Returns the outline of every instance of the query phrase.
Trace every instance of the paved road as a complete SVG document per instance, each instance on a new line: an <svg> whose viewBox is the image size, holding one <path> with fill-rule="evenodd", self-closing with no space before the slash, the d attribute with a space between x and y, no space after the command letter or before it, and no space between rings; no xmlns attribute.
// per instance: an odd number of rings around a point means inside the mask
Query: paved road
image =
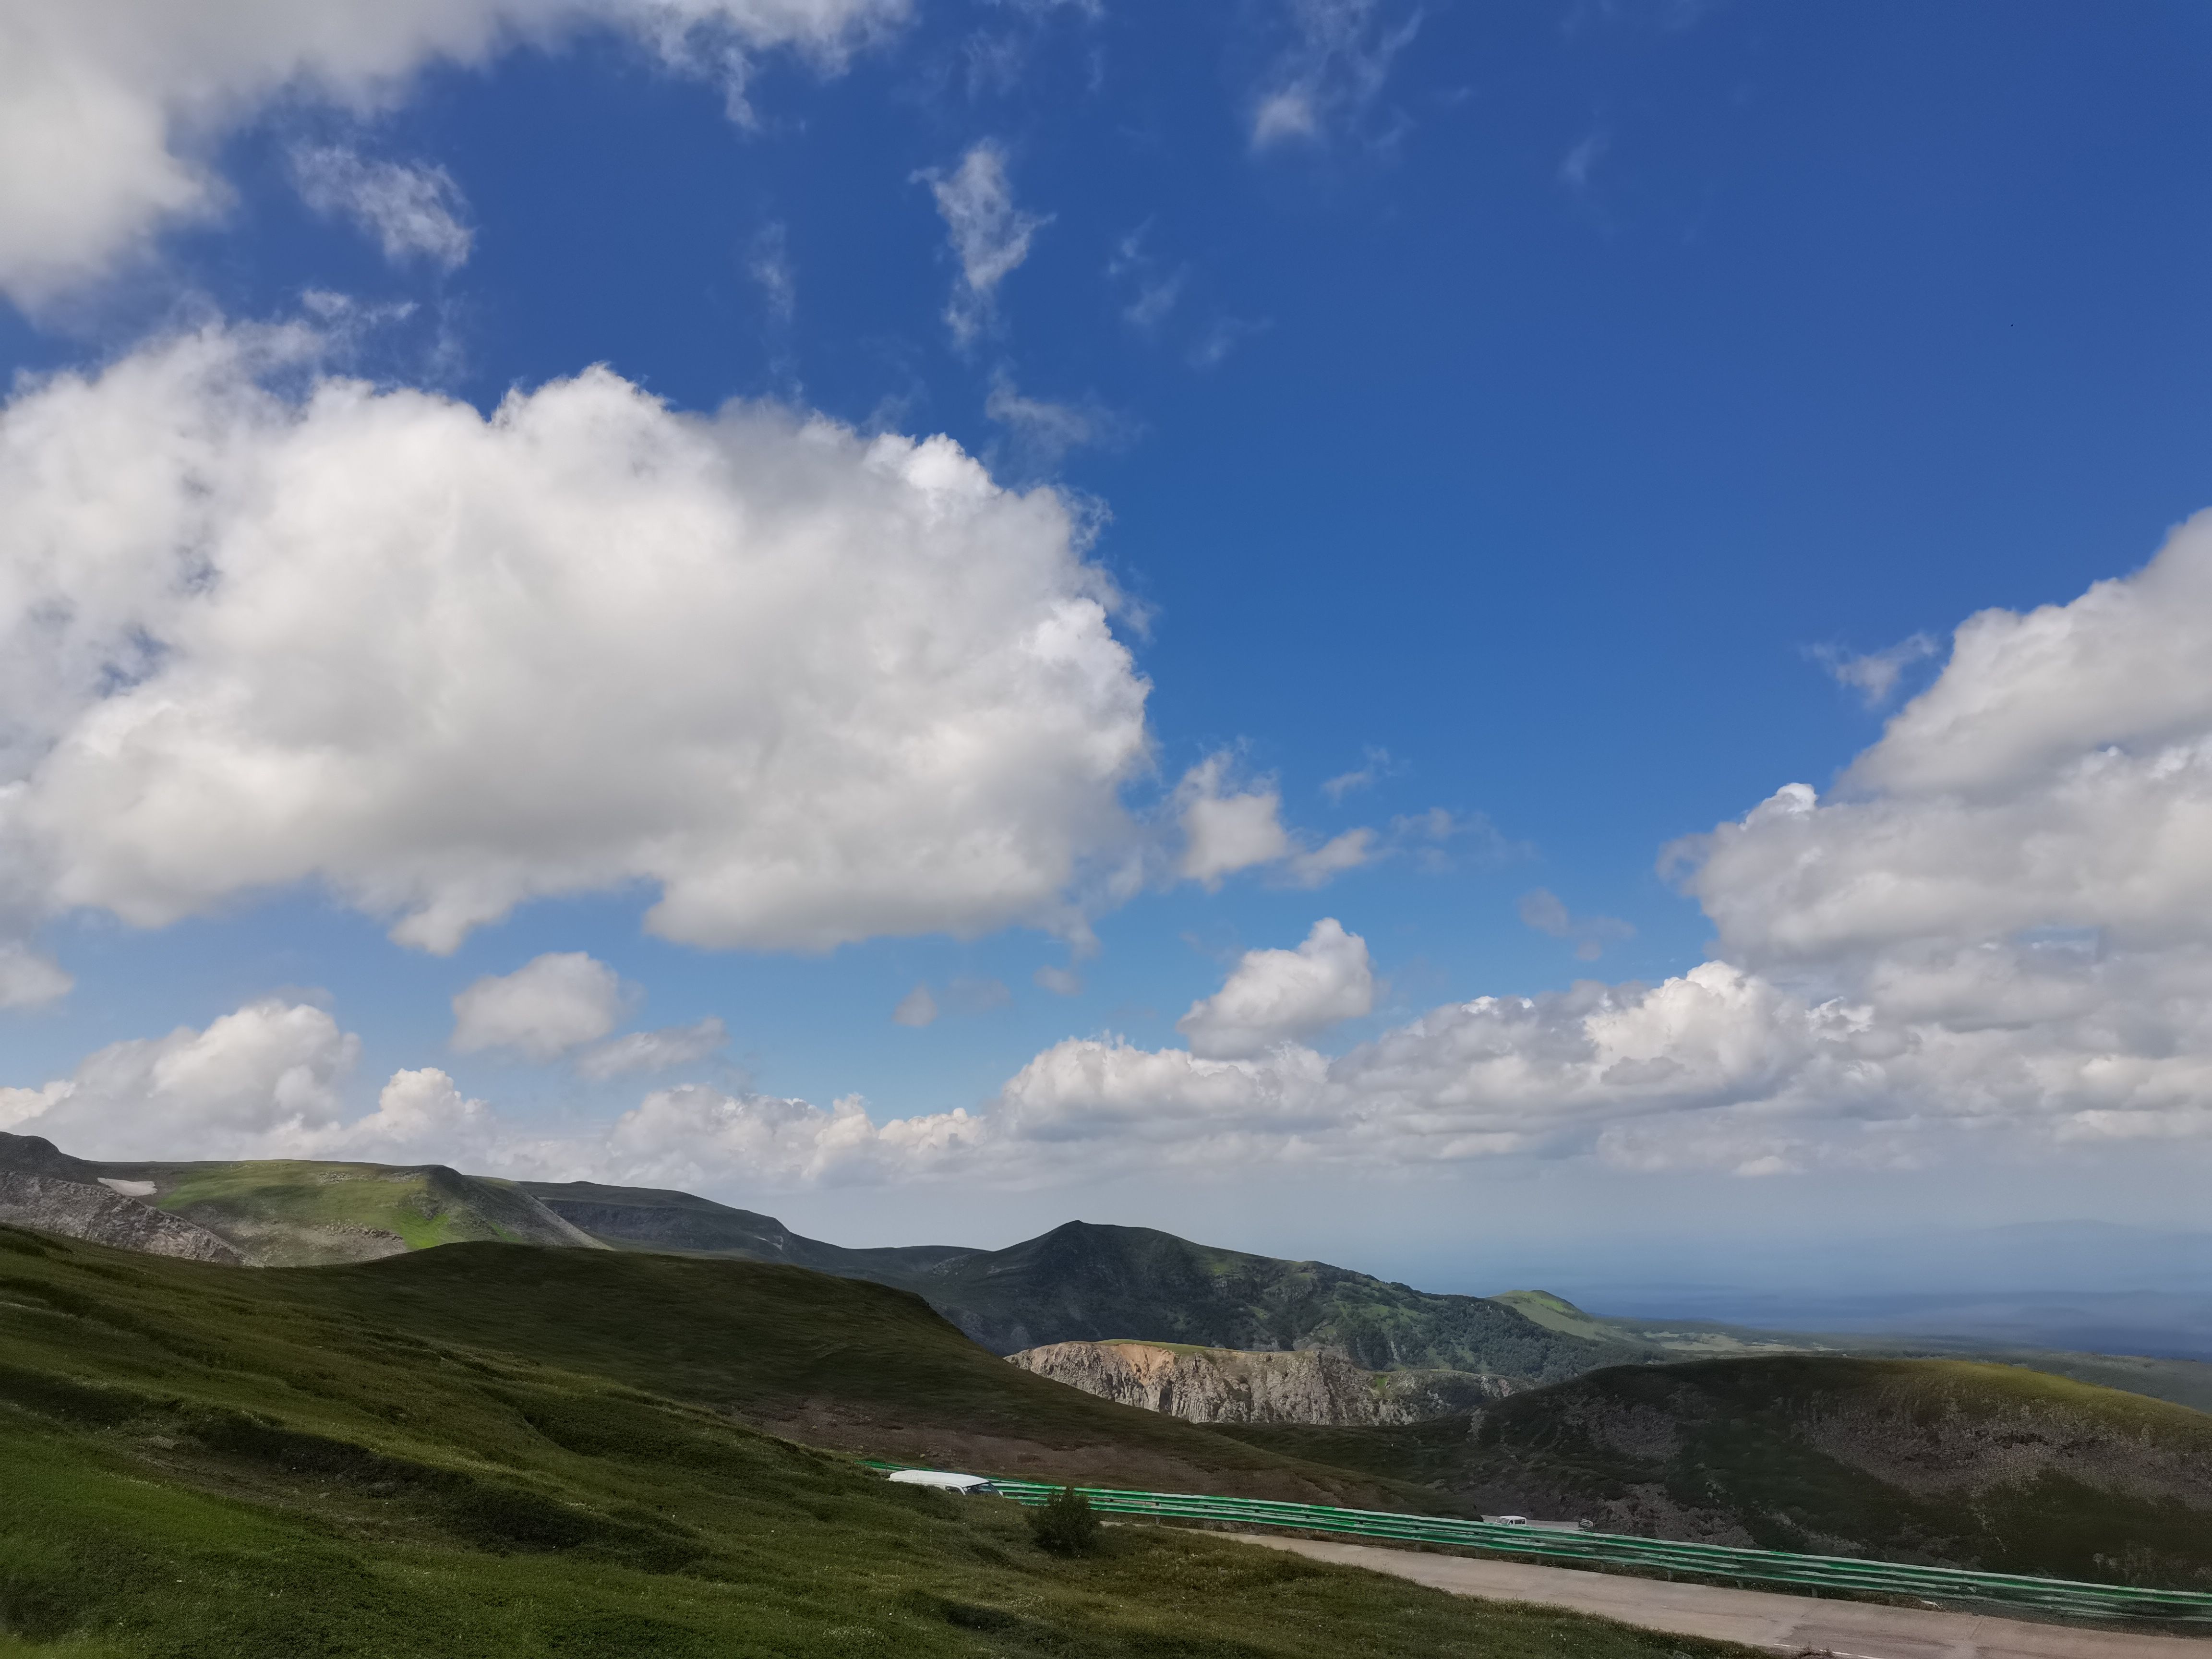
<svg viewBox="0 0 2212 1659"><path fill-rule="evenodd" d="M1239 1534L1243 1541L1389 1573L1452 1593L1559 1606L1663 1632L1732 1641L1792 1654L1827 1653L1842 1659L2212 1659L2212 1640L2055 1626L1969 1614L1665 1582L1589 1571L1285 1537Z"/></svg>

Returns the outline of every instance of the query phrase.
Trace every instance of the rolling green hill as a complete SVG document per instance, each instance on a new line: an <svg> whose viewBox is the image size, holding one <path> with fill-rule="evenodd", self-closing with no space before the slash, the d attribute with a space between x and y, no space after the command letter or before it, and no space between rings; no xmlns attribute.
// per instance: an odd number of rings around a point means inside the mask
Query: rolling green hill
<svg viewBox="0 0 2212 1659"><path fill-rule="evenodd" d="M1974 1343L1817 1336L1689 1322L1662 1322L1596 1316L1540 1290L1484 1298L1423 1292L1325 1264L1283 1261L1191 1243L1163 1232L1075 1223L1001 1251L941 1245L854 1250L794 1234L775 1218L680 1192L586 1183L528 1183L467 1176L444 1167L310 1162L99 1163L71 1158L42 1139L0 1133L0 1220L136 1249L194 1259L292 1266L364 1260L453 1242L497 1241L705 1255L784 1263L914 1291L983 1345L1004 1354L1053 1342L1124 1339L1257 1350L1334 1349L1368 1370L1449 1370L1528 1386L1617 1364L1693 1356L1815 1352L1920 1358L1970 1353L2196 1407L2212 1407L2212 1366L2188 1361L1986 1347Z"/></svg>
<svg viewBox="0 0 2212 1659"><path fill-rule="evenodd" d="M0 1134L0 1219L171 1255L210 1255L180 1236L150 1237L115 1195L151 1206L253 1266L313 1265L367 1260L449 1243L491 1241L681 1254L782 1263L915 1291L983 1346L1003 1355L1048 1343L1123 1337L1235 1349L1334 1349L1368 1370L1442 1369L1536 1383L1649 1355L1626 1339L1552 1331L1500 1302L1425 1292L1322 1263L1279 1260L1198 1244L1155 1231L1073 1223L1000 1251L939 1246L852 1250L794 1234L773 1218L674 1191L573 1183L525 1183L467 1176L447 1168L294 1161L216 1163L91 1162L70 1157L40 1138Z"/></svg>
<svg viewBox="0 0 2212 1659"><path fill-rule="evenodd" d="M957 1429L1068 1474L1110 1476L1124 1456L1187 1468L1214 1486L1316 1491L1318 1472L1189 1426L1064 1390L983 1355L910 1297L781 1267L472 1243L354 1265L262 1272L139 1255L0 1227L0 1655L80 1659L810 1659L811 1656L1048 1655L1071 1659L1533 1659L1569 1652L1597 1659L1742 1652L1538 1609L1492 1607L1184 1532L1116 1528L1099 1557L1068 1561L1037 1552L1012 1505L888 1486L842 1458L759 1433L741 1419L819 1419L887 1448Z"/></svg>
<svg viewBox="0 0 2212 1659"><path fill-rule="evenodd" d="M453 1242L499 1242L592 1248L598 1243L542 1205L518 1183L464 1175L441 1165L388 1166L370 1164L282 1160L216 1163L95 1162L70 1158L41 1138L0 1134L0 1171L134 1197L219 1239L251 1266L291 1266L366 1260ZM82 1232L95 1242L126 1243L95 1226ZM9 1218L30 1224L46 1224L36 1213L16 1213Z"/></svg>
<svg viewBox="0 0 2212 1659"><path fill-rule="evenodd" d="M1477 1413L1393 1429L1223 1425L1218 1430L1274 1449L1419 1484L1467 1507L1554 1518L1590 1517L1602 1530L2200 1589L2212 1584L2212 1417L2179 1406L2011 1366L1952 1360L1792 1356L1721 1359L1607 1370L1504 1400Z"/></svg>

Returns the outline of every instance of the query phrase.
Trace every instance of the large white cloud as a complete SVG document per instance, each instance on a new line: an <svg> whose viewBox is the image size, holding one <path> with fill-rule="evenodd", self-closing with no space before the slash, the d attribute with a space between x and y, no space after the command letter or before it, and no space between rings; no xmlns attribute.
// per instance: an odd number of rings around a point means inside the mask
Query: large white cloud
<svg viewBox="0 0 2212 1659"><path fill-rule="evenodd" d="M507 975L480 978L453 999L455 1024L451 1043L460 1053L507 1047L532 1060L545 1060L606 1036L618 1024L627 1000L621 979L611 967L580 951L543 954Z"/></svg>
<svg viewBox="0 0 2212 1659"><path fill-rule="evenodd" d="M907 0L0 0L0 292L33 304L112 267L163 224L218 211L227 193L207 159L222 133L277 94L306 95L362 112L396 100L414 72L435 61L476 64L516 41L549 43L594 27L626 30L672 64L715 75L739 110L750 55L791 46L826 64L907 13Z"/></svg>
<svg viewBox="0 0 2212 1659"><path fill-rule="evenodd" d="M1211 1060L1247 1058L1287 1042L1307 1039L1342 1021L1365 1016L1374 1006L1375 976L1364 939L1346 933L1334 918L1323 918L1297 950L1263 949L1245 952L1218 994L1196 1002L1177 1024L1194 1054Z"/></svg>
<svg viewBox="0 0 2212 1659"><path fill-rule="evenodd" d="M395 939L440 952L532 896L650 884L653 932L697 946L821 949L873 934L976 933L1018 921L1080 928L1066 896L1079 870L1124 857L1130 833L1119 789L1146 758L1146 685L1110 629L1111 588L1084 559L1079 520L1057 493L1005 491L948 439L872 438L775 406L732 404L712 417L678 415L604 368L513 396L489 419L443 398L313 376L312 336L216 329L144 348L93 377L64 374L17 395L0 428L0 908L16 917L85 905L150 927L213 909L240 894L313 879L392 923ZM312 380L299 399L265 388L279 372Z"/></svg>
<svg viewBox="0 0 2212 1659"><path fill-rule="evenodd" d="M0 1087L0 1128L46 1135L81 1156L118 1158L267 1153L282 1146L296 1151L338 1123L343 1109L342 1089L358 1057L359 1042L322 1008L270 1000L248 1005L198 1030L182 1027L163 1037L117 1042L88 1057L70 1076L38 1087Z"/></svg>
<svg viewBox="0 0 2212 1659"><path fill-rule="evenodd" d="M1959 629L1948 666L1932 687L1899 713L1825 801L1806 785L1790 785L1747 817L1686 850L1699 860L1687 884L1720 928L1723 951L1757 964L1826 966L1850 957L1977 946L2039 929L2094 930L2103 950L2164 949L2212 940L2212 518L2202 515L2180 528L2154 563L2132 577L2100 583L2071 604L2029 612L1984 611Z"/></svg>

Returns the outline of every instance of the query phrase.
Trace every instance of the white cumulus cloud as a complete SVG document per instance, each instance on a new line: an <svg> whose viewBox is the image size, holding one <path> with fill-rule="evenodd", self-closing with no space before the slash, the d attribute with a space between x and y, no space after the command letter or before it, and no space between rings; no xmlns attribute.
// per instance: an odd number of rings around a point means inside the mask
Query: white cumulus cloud
<svg viewBox="0 0 2212 1659"><path fill-rule="evenodd" d="M0 1127L45 1135L78 1155L109 1158L266 1154L273 1146L305 1146L342 1120L343 1084L357 1060L360 1042L322 1008L270 1000L248 1005L197 1031L182 1026L164 1037L118 1042L88 1056L70 1076L38 1087L0 1087Z"/></svg>
<svg viewBox="0 0 2212 1659"><path fill-rule="evenodd" d="M833 69L849 51L906 16L908 0L13 0L0 8L0 292L32 304L109 270L167 224L210 217L228 198L211 160L222 136L277 96L313 99L360 114L398 102L416 72L434 63L478 64L517 43L550 44L599 27L626 30L675 67L720 79L741 117L747 68L757 53L788 47Z"/></svg>
<svg viewBox="0 0 2212 1659"><path fill-rule="evenodd" d="M1185 842L1178 872L1185 878L1214 887L1228 874L1289 858L1295 845L1280 820L1280 792L1269 784L1237 791L1230 786L1228 757L1216 754L1191 769L1178 786L1179 819Z"/></svg>
<svg viewBox="0 0 2212 1659"><path fill-rule="evenodd" d="M614 1125L605 1146L605 1165L623 1181L664 1186L720 1186L737 1179L755 1190L825 1183L842 1184L911 1177L956 1162L981 1138L983 1123L963 1110L875 1124L857 1097L841 1097L826 1111L803 1101L688 1085L653 1093Z"/></svg>
<svg viewBox="0 0 2212 1659"><path fill-rule="evenodd" d="M1006 491L948 439L873 438L775 405L733 404L711 416L679 416L604 368L510 396L491 417L438 396L320 378L298 399L265 389L264 374L312 367L317 341L302 331L212 330L149 345L94 375L60 374L20 392L0 416L0 917L88 906L155 927L257 891L312 881L392 923L396 939L439 952L535 896L651 884L650 930L695 946L821 949L875 934L979 933L1016 921L1075 928L1071 884L1093 862L1126 858L1131 833L1119 790L1146 758L1146 686L1110 627L1114 592L1083 555L1081 520L1054 490Z"/></svg>
<svg viewBox="0 0 2212 1659"><path fill-rule="evenodd" d="M1271 779L1240 786L1233 775L1230 756L1218 752L1190 769L1178 784L1172 800L1183 842L1176 873L1212 890L1229 874L1268 866L1283 883L1301 887L1318 887L1341 872L1370 863L1377 855L1375 832L1364 827L1347 831L1315 848L1282 823L1280 790Z"/></svg>
<svg viewBox="0 0 2212 1659"><path fill-rule="evenodd" d="M451 1044L463 1053L509 1048L529 1060L544 1061L606 1036L620 1019L626 1000L624 988L613 969L582 952L542 954L510 975L481 978L452 999L455 1022Z"/></svg>
<svg viewBox="0 0 2212 1659"><path fill-rule="evenodd" d="M1248 1058L1287 1042L1304 1040L1346 1019L1364 1017L1372 1009L1376 982L1364 939L1346 933L1334 918L1323 918L1296 950L1263 949L1245 952L1218 994L1196 1002L1177 1024L1194 1056L1214 1060Z"/></svg>

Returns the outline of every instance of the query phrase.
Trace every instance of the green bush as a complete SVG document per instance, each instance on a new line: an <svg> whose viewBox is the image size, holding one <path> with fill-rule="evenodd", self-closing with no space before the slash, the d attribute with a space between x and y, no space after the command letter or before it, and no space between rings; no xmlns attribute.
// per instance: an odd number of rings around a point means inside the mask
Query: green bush
<svg viewBox="0 0 2212 1659"><path fill-rule="evenodd" d="M1076 1557L1091 1553L1097 1547L1102 1524L1085 1496L1071 1486L1064 1486L1040 1507L1028 1510L1027 1518L1035 1541L1044 1550L1059 1554Z"/></svg>

